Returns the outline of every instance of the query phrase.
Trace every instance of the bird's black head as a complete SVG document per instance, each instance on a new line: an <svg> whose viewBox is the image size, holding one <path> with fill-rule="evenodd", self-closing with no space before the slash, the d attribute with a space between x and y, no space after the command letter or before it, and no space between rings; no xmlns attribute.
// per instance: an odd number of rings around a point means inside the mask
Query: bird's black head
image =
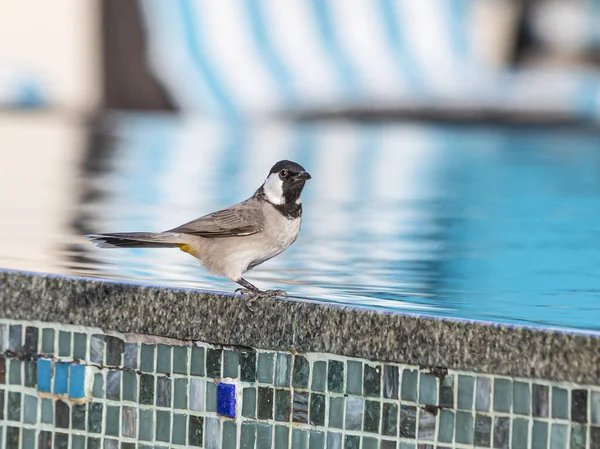
<svg viewBox="0 0 600 449"><path fill-rule="evenodd" d="M272 168L261 189L267 201L281 209L286 209L285 215L295 214L299 215L301 212L301 205L300 196L304 187L306 180L312 179L310 175L300 164L287 160L278 161Z"/></svg>

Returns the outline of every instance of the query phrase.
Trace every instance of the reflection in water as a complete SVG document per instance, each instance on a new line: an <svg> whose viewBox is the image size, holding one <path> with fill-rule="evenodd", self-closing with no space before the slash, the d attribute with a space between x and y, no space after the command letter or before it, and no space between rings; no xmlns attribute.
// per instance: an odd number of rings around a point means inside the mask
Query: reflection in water
<svg viewBox="0 0 600 449"><path fill-rule="evenodd" d="M272 163L282 158L296 160L314 175L304 191L304 223L299 239L288 251L247 274L250 281L263 288L283 288L293 296L327 302L464 318L600 330L600 157L597 134L590 131L449 127L415 125L326 123L320 124L263 123L243 128L228 128L195 119L124 114L112 116L90 146L81 174L82 196L74 211L72 238L60 258L65 273L232 292L236 284L207 274L192 257L176 250L125 249L101 251L78 236L92 232L161 231L247 198L259 186Z"/></svg>

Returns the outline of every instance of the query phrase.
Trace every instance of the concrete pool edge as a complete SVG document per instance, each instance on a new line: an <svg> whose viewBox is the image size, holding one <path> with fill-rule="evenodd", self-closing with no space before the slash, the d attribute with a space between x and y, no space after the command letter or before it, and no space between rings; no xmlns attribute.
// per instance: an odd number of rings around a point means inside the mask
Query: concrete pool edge
<svg viewBox="0 0 600 449"><path fill-rule="evenodd" d="M220 345L307 352L323 352L387 362L446 368L515 377L534 378L600 385L600 336L594 335L414 316L319 304L276 300L262 300L256 304L254 313L247 310L241 298L200 291L129 284L100 280L0 270L0 317L8 319L62 323L101 328L106 331L154 335L182 340L196 340Z"/></svg>

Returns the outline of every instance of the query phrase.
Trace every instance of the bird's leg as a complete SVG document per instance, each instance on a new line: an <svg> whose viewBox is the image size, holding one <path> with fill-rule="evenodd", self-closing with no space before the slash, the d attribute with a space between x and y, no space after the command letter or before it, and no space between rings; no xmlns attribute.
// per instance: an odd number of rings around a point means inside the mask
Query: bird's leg
<svg viewBox="0 0 600 449"><path fill-rule="evenodd" d="M247 295L246 301L246 305L252 310L250 306L255 301L260 298L266 297L287 296L287 293L281 290L261 290L249 282L242 278L241 278L236 282L244 288L239 288L235 290L235 293L240 293L243 295Z"/></svg>

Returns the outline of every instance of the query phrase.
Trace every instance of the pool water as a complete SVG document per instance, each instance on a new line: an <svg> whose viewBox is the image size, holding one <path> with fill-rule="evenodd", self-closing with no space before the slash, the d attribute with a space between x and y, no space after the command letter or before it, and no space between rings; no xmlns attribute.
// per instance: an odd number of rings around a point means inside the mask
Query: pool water
<svg viewBox="0 0 600 449"><path fill-rule="evenodd" d="M91 232L162 231L247 198L259 187L275 160L290 159L301 163L312 175L303 195L304 219L299 239L290 249L247 274L246 279L260 287L284 289L293 297L353 306L477 320L600 331L600 134L597 130L568 128L524 128L383 123L361 124L344 122L302 123L266 121L232 127L192 118L156 115L116 114L109 117L88 145L80 147L81 157L75 168L76 192L58 247L52 254L59 273L231 292L239 286L208 274L195 259L175 249L98 249L80 236ZM0 266L12 268L10 258L2 252Z"/></svg>

